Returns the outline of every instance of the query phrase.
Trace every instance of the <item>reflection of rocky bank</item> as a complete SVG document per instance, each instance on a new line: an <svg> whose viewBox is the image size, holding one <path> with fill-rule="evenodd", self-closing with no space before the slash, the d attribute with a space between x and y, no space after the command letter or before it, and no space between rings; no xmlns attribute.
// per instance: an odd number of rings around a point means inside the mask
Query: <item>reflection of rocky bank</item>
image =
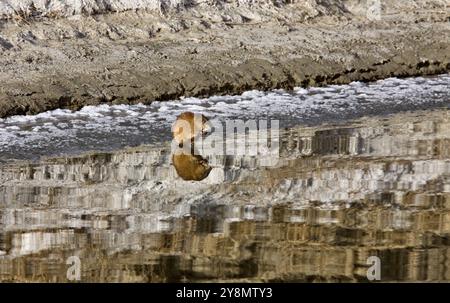
<svg viewBox="0 0 450 303"><path fill-rule="evenodd" d="M241 92L251 89L291 88L295 86L320 85L327 83L345 83L355 80L369 80L394 76L420 75L442 73L449 70L450 41L446 39L450 34L448 1L436 0L410 0L382 1L380 15L375 16L366 1L346 0L318 1L314 0L290 1L220 1L149 0L131 1L99 0L69 1L7 0L0 2L0 116L41 112L57 108L78 108L86 104L115 103L148 103L156 99L161 100L174 99L181 96L199 96Z"/></svg>
<svg viewBox="0 0 450 303"><path fill-rule="evenodd" d="M450 280L448 269L448 235L450 231L449 193L450 189L450 124L447 109L433 112L397 115L384 120L364 119L350 125L288 130L281 135L281 157L273 167L262 167L255 157L222 157L209 159L213 169L209 177L199 183L180 180L170 162L170 149L146 147L116 152L46 160L36 164L19 163L2 166L0 174L0 280L65 280L66 258L72 255L80 256L83 263L83 281L172 281L213 279L222 280L365 280L366 257L377 254L382 259L382 280Z"/></svg>

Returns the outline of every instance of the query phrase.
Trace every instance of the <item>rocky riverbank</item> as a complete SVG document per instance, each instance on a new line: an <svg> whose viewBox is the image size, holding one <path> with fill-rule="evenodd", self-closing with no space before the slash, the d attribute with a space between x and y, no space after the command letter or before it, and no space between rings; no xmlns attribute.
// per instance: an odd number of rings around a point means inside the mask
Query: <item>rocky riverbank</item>
<svg viewBox="0 0 450 303"><path fill-rule="evenodd" d="M92 0L83 2L82 6L55 6L53 1L2 1L0 8L0 117L22 114L33 114L57 108L79 109L83 106L104 103L148 104L155 100L167 100L187 96L202 96L239 93L251 89L266 89L345 83L357 80L367 81L393 76L397 77L443 73L450 70L450 9L448 1L380 1L379 14L373 1L340 0L318 1L247 1L171 2L142 0L126 6L127 1L120 2Z"/></svg>

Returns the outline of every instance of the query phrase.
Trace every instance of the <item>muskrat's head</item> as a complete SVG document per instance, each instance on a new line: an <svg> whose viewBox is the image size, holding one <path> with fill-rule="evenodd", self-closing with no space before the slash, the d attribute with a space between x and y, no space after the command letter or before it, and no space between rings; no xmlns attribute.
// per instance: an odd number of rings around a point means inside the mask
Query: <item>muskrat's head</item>
<svg viewBox="0 0 450 303"><path fill-rule="evenodd" d="M184 112L178 116L172 127L172 134L174 139L178 144L182 144L183 142L192 141L196 138L200 136L205 136L211 131L211 127L209 121L207 117L201 114L189 112Z"/></svg>

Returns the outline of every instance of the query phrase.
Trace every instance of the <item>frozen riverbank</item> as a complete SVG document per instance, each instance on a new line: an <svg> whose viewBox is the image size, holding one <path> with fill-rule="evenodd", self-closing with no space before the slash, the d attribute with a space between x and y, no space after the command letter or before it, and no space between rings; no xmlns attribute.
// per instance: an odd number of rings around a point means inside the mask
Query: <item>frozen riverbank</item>
<svg viewBox="0 0 450 303"><path fill-rule="evenodd" d="M241 95L229 96L215 96L203 99L189 98L179 101L154 102L150 105L111 105L87 106L79 111L63 110L59 109L31 116L14 116L0 120L0 162L14 159L38 159L43 156L70 155L93 151L110 151L130 146L163 143L171 139L170 128L177 115L185 111L192 111L202 113L212 119L226 120L235 119L247 120L252 119L262 119L279 120L282 128L304 125L314 125L333 122L343 123L347 120L367 116L392 114L397 112L437 108L450 106L450 74L425 78L421 77L404 79L391 78L371 83L353 82L348 85L337 85L308 89L298 88L292 91L277 90L268 92L248 91Z"/></svg>

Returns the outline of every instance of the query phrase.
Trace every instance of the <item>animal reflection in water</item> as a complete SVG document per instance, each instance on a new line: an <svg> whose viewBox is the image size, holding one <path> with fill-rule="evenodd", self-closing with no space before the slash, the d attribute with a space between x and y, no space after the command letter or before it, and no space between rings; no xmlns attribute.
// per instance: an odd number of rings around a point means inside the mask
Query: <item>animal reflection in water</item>
<svg viewBox="0 0 450 303"><path fill-rule="evenodd" d="M207 135L210 130L207 118L203 115L190 112L184 112L178 116L172 127L172 134L174 140L181 152L173 153L172 158L172 163L174 166L178 175L184 180L189 181L200 181L207 178L212 168L208 165L208 160L198 154L195 144L195 139L201 136L203 137ZM190 148L186 148L186 143L190 144Z"/></svg>

